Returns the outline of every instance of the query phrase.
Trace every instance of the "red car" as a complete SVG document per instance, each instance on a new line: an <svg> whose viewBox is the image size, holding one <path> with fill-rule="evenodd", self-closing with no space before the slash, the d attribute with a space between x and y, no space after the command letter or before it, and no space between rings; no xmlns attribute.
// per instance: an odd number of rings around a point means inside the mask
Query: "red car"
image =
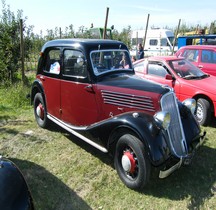
<svg viewBox="0 0 216 210"><path fill-rule="evenodd" d="M144 78L157 82L168 85L174 89L177 97L181 102L187 98L194 98L197 102L197 107L195 115L200 125L209 125L212 115L216 116L216 90L215 92L216 77L206 74L194 65L189 61L184 58L178 58L175 56L167 56L165 57L162 56L158 57L151 57L145 60L146 59L139 60L134 63L134 67L136 74Z"/></svg>
<svg viewBox="0 0 216 210"><path fill-rule="evenodd" d="M198 67L203 71L209 74L216 76L216 45L190 45L182 47L174 54L178 57L180 56L184 57L190 61L196 66Z"/></svg>
<svg viewBox="0 0 216 210"><path fill-rule="evenodd" d="M158 177L163 178L168 176L182 165L190 163L196 149L202 144L205 134L201 135L200 127L193 115L196 108L196 103L194 99L187 99L182 103L177 100L175 94L171 88L138 77L134 71L127 46L123 43L115 40L77 39L60 39L47 42L42 48L39 60L36 78L32 85L31 94L31 101L34 107L34 113L36 121L40 127L45 128L51 126L53 122L58 125L73 135L77 136L79 140L87 143L105 153L108 153L113 156L114 165L120 178L127 187L134 189L141 189L148 183L151 173L151 168L158 168Z"/></svg>

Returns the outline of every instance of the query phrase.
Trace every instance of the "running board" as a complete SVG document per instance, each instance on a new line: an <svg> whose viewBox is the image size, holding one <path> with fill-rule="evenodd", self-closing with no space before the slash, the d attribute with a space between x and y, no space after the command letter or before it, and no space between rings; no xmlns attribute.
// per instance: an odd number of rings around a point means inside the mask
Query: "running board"
<svg viewBox="0 0 216 210"><path fill-rule="evenodd" d="M108 153L108 150L104 147L100 146L102 145L97 144L91 140L87 138L79 133L68 127L67 124L61 121L60 121L53 117L49 115L46 116L52 121L58 125L72 134L76 136L84 141L89 144L96 148L105 153Z"/></svg>

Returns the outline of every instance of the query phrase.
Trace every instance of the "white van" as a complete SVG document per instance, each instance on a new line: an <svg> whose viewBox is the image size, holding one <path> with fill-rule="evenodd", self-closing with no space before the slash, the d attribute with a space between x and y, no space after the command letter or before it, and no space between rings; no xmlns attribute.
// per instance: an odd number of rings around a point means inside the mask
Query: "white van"
<svg viewBox="0 0 216 210"><path fill-rule="evenodd" d="M145 40L144 52L144 56L146 57L150 56L167 55L171 55L172 53L173 48L174 34L171 30L155 28L156 29L151 29L147 30L146 41ZM143 46L143 41L145 34L145 30L133 30L131 34L131 40L132 48L130 52L131 56L137 56L137 44L141 42ZM177 50L177 46L176 48L175 46L174 51Z"/></svg>

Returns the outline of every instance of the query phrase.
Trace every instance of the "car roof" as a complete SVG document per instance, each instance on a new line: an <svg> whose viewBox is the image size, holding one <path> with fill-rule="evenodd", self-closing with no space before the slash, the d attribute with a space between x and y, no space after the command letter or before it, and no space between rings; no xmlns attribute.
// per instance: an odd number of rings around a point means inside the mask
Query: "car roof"
<svg viewBox="0 0 216 210"><path fill-rule="evenodd" d="M207 49L216 50L216 45L189 45L181 47L181 49Z"/></svg>
<svg viewBox="0 0 216 210"><path fill-rule="evenodd" d="M164 61L177 60L183 60L186 58L174 56L155 56L153 57L149 57L148 60L160 61Z"/></svg>
<svg viewBox="0 0 216 210"><path fill-rule="evenodd" d="M77 47L81 45L82 46L88 46L86 47L94 46L98 46L99 48L100 44L102 46L118 46L118 48L126 49L124 48L126 48L124 44L124 43L121 42L116 40L102 39L84 39L76 38L72 38L70 39L59 39L48 41L48 42L44 44L41 51L43 52L46 48L51 47L66 46L64 47L76 46L77 44Z"/></svg>

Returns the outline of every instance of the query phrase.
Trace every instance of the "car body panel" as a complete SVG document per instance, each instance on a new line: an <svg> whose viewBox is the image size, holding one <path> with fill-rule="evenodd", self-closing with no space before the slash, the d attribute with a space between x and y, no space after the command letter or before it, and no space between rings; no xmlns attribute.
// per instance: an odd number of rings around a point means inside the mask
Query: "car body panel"
<svg viewBox="0 0 216 210"><path fill-rule="evenodd" d="M198 67L203 71L214 76L216 76L216 46L214 45L190 45L182 47L174 54L179 57L180 56L184 57L191 61L194 65Z"/></svg>

